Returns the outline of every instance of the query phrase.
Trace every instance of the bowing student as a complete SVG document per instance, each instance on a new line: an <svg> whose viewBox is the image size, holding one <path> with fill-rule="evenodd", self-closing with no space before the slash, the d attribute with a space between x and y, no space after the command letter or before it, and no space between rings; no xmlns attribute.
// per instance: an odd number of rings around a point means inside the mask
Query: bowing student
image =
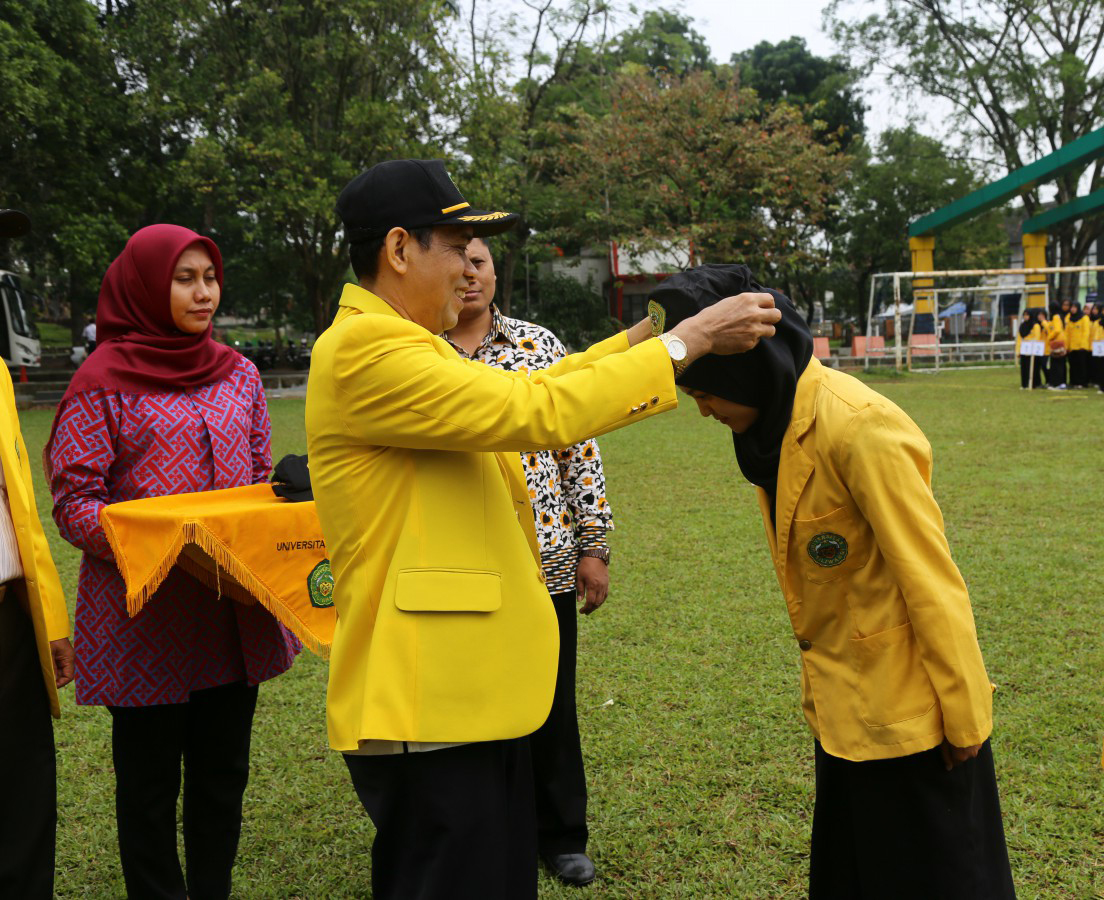
<svg viewBox="0 0 1104 900"><path fill-rule="evenodd" d="M130 898L227 898L241 826L243 794L248 780L250 737L259 684L289 669L300 644L260 606L231 603L175 566L139 614L128 617L124 584L99 519L105 504L163 495L231 488L265 481L270 468L270 424L262 385L255 366L234 350L211 340L211 324L222 294L222 257L213 241L183 227L162 224L139 229L108 269L99 295L97 349L77 371L57 411L46 453L55 519L62 536L83 551L76 606L76 697L78 704L106 706L111 716L119 850L127 892ZM183 785L184 872L177 854L176 806Z"/></svg>
<svg viewBox="0 0 1104 900"><path fill-rule="evenodd" d="M745 479L756 485L765 532L802 666L802 707L814 739L816 798L811 827L810 898L988 900L1014 897L989 740L992 724L991 687L980 652L967 589L950 553L939 508L931 491L932 453L924 435L902 410L855 378L823 366L813 357L809 328L788 298L771 291L782 317L773 335L739 358L702 357L675 380L701 410L731 432L737 464ZM712 265L670 277L651 294L666 309L667 323L695 313L723 296L761 289L745 266Z"/></svg>

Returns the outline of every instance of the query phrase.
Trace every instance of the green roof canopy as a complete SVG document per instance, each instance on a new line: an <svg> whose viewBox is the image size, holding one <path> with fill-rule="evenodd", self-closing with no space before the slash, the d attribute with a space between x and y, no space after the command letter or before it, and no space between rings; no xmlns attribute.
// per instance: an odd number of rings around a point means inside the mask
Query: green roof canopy
<svg viewBox="0 0 1104 900"><path fill-rule="evenodd" d="M1101 128L961 198L934 212L920 218L910 225L908 232L910 237L933 235L996 207L1040 183L1051 181L1067 171L1081 166L1104 155L1104 128ZM1045 230L1048 226L1067 219L1079 217L1104 206L1103 191L1098 191L1085 198L1079 198L1028 220L1024 227L1025 233ZM1028 229L1028 223L1035 223L1032 228ZM1090 201L1089 207L1081 205Z"/></svg>

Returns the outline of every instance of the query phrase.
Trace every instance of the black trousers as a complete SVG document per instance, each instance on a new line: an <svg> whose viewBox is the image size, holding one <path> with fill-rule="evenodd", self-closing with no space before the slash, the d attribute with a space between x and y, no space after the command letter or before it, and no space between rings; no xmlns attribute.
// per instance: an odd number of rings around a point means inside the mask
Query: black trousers
<svg viewBox="0 0 1104 900"><path fill-rule="evenodd" d="M258 687L237 683L193 692L187 703L140 707L109 707L113 720L112 743L116 782L116 808L121 862L129 900L224 900L230 896L232 870L241 830L243 796L248 779L250 738ZM181 762L183 766L183 829L186 875L182 872L177 850L176 809L181 786Z"/></svg>
<svg viewBox="0 0 1104 900"><path fill-rule="evenodd" d="M1025 388L1029 386L1029 378L1031 381L1031 385L1032 389L1041 387L1042 381L1042 373L1044 357L1033 357L1020 355L1019 359L1020 365L1021 387ZM1032 359L1034 360L1033 376L1031 363Z"/></svg>
<svg viewBox="0 0 1104 900"><path fill-rule="evenodd" d="M376 900L534 900L537 896L537 856L532 783L528 741L524 739L475 743L431 751L380 756L345 755L354 786L377 831L372 850L372 896Z"/></svg>
<svg viewBox="0 0 1104 900"><path fill-rule="evenodd" d="M575 697L577 638L577 622L576 593L571 591L552 595L559 626L560 645L557 678L552 706L548 719L530 738L536 806L539 852L544 855L586 852L588 832L586 821L587 792Z"/></svg>
<svg viewBox="0 0 1104 900"><path fill-rule="evenodd" d="M4 773L0 787L0 898L18 898L22 900L46 900L53 897L56 823L56 774L55 751L49 701L37 653L33 625L10 591L0 602L0 772Z"/></svg>
<svg viewBox="0 0 1104 900"><path fill-rule="evenodd" d="M1089 367L1091 360L1091 352L1086 350L1071 350L1068 355L1069 363L1069 386L1087 386L1089 382Z"/></svg>
<svg viewBox="0 0 1104 900"><path fill-rule="evenodd" d="M991 748L987 740L977 758L945 771L939 748L895 759L853 763L827 754L818 741L815 748L816 798L812 832L809 900L953 900L1004 900L1015 896L1004 836Z"/></svg>
<svg viewBox="0 0 1104 900"><path fill-rule="evenodd" d="M1046 373L1048 386L1056 387L1067 383L1067 375L1066 356L1052 356L1048 358L1049 360Z"/></svg>

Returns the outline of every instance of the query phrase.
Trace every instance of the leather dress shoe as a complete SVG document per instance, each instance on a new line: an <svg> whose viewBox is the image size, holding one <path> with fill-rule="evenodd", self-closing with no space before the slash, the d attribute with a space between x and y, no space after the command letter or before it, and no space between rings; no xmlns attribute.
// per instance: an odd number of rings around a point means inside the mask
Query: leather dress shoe
<svg viewBox="0 0 1104 900"><path fill-rule="evenodd" d="M584 852L544 855L543 860L553 875L566 884L574 886L584 886L593 881L596 875L594 864Z"/></svg>

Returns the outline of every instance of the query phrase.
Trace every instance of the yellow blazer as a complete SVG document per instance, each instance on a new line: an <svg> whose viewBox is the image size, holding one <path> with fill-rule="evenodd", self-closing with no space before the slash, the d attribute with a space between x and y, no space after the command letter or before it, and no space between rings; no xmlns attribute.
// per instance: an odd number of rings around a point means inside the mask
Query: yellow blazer
<svg viewBox="0 0 1104 900"><path fill-rule="evenodd" d="M1068 346L1065 322L1060 314L1052 316L1048 324L1047 333L1047 342L1046 349L1047 355L1051 355L1054 344L1059 343L1065 345L1066 352L1068 352ZM1063 352L1057 355L1065 355Z"/></svg>
<svg viewBox="0 0 1104 900"><path fill-rule="evenodd" d="M1026 340L1035 341L1044 340L1045 336L1043 332L1043 328L1040 323L1036 322L1030 330ZM1019 325L1016 326L1015 349L1015 355L1019 356L1022 339L1019 333Z"/></svg>
<svg viewBox="0 0 1104 900"><path fill-rule="evenodd" d="M29 458L19 425L12 382L6 365L0 365L0 456L24 577L16 582L2 602L20 602L28 612L32 621L41 669L53 717L60 717L60 706L49 642L71 636L67 609L59 578L37 511Z"/></svg>
<svg viewBox="0 0 1104 900"><path fill-rule="evenodd" d="M1077 321L1073 321L1071 317L1067 322L1066 331L1069 351L1091 350L1091 342L1090 337L1092 322L1087 315L1083 314Z"/></svg>
<svg viewBox="0 0 1104 900"><path fill-rule="evenodd" d="M934 747L946 736L955 746L971 746L986 740L992 728L991 689L977 641L968 593L945 539L942 516L931 490L932 453L921 431L900 408L853 377L824 367L814 357L798 382L792 419L782 445L776 505L777 529L773 526L766 492L758 491L771 552L802 659L804 713L813 732L831 755L857 761L899 757Z"/></svg>
<svg viewBox="0 0 1104 900"><path fill-rule="evenodd" d="M1095 321L1091 321L1090 332L1090 341L1088 349L1091 351L1093 342L1104 341L1104 316Z"/></svg>
<svg viewBox="0 0 1104 900"><path fill-rule="evenodd" d="M622 334L527 377L462 359L447 342L399 316L386 302L358 286L346 285L334 324L315 342L308 381L306 419L312 487L335 582L334 598L338 619L331 654L327 709L332 748L345 752L370 739L453 742L505 739L532 733L547 717L555 684L558 646L556 619L544 581L519 450L564 447L678 405L671 364L664 345L652 339L630 349Z"/></svg>

